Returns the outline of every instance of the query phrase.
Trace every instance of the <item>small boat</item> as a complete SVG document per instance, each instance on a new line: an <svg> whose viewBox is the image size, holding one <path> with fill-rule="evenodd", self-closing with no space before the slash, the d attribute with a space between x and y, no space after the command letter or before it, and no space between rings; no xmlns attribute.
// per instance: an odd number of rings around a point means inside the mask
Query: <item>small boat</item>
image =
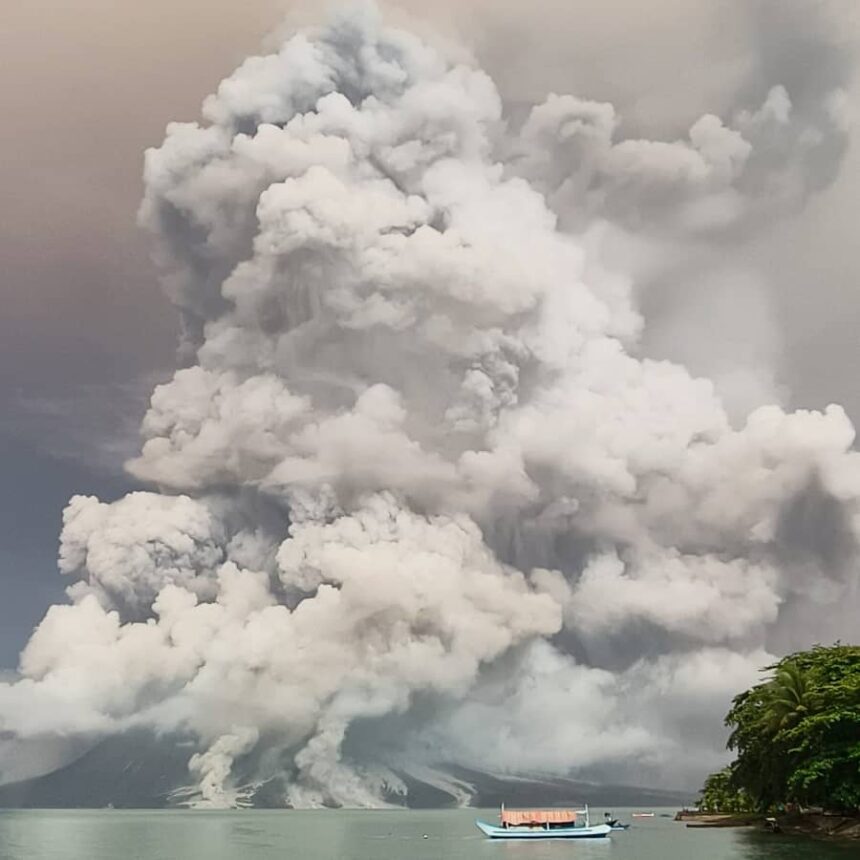
<svg viewBox="0 0 860 860"><path fill-rule="evenodd" d="M623 831L629 829L630 824L621 822L620 820L612 817L610 812L606 812L604 815L604 823L610 826L611 830L616 831Z"/></svg>
<svg viewBox="0 0 860 860"><path fill-rule="evenodd" d="M631 817L636 818L651 818L655 817L655 813L651 812L641 812L637 813L632 813Z"/></svg>
<svg viewBox="0 0 860 860"><path fill-rule="evenodd" d="M589 817L588 807L564 809L524 809L506 810L503 804L499 814L500 822L497 826L477 819L476 825L487 837L494 839L583 839L606 838L613 828L607 823L591 825Z"/></svg>

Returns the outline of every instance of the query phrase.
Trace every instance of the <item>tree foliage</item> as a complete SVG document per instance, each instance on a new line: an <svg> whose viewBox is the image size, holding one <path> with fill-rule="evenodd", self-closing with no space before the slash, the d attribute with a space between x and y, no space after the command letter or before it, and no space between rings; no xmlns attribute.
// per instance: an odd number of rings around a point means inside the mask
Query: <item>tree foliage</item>
<svg viewBox="0 0 860 860"><path fill-rule="evenodd" d="M733 784L731 768L727 767L722 770L708 776L700 793L700 797L696 805L702 812L738 813L753 811L753 802L745 790L736 788Z"/></svg>
<svg viewBox="0 0 860 860"><path fill-rule="evenodd" d="M817 646L811 650L789 655L766 669L772 673L771 678L736 696L725 722L731 729L728 745L738 756L729 768L708 778L702 793L704 798L722 796L728 804L736 794L746 797L756 809L765 810L784 804L793 803L839 811L854 811L860 808L860 647L837 644L831 647Z"/></svg>

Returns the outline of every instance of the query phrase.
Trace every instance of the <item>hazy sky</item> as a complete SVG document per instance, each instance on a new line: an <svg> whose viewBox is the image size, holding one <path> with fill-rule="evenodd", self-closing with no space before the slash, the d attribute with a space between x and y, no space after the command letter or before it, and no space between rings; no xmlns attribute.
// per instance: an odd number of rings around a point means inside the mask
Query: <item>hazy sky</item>
<svg viewBox="0 0 860 860"><path fill-rule="evenodd" d="M817 161L781 152L782 138L771 139L761 129L785 108L771 87L782 83L791 95L792 121L822 120L822 97L838 85L848 92L833 113L843 119L857 101L858 12L854 0L660 0L645 5L637 0L539 0L531 2L401 0L392 14L395 20L406 20L433 41L456 40L472 52L498 85L509 115L522 117L524 103L541 103L548 92L573 93L582 98L612 101L619 118L618 134L633 146L605 152L608 168L593 211L582 205L596 235L602 218L621 225L605 240L611 261L637 275L632 291L645 316L645 335L638 341L623 289L618 295L604 271L585 273L618 305L611 335L629 339L630 361L645 374L642 392L660 392L662 383L649 379L654 366L640 358L670 358L687 366L693 374L712 377L733 421L763 401L776 401L788 408L821 408L832 402L841 402L854 422L860 421L860 392L855 379L860 360L860 262L855 239L860 172L860 152L854 139L835 132L833 148ZM169 121L198 119L202 98L244 58L258 50L288 12L302 19L315 16L306 3L300 11L284 0L254 0L238 3L216 0L178 0L120 4L106 0L83 0L74 4L52 0L32 0L8 10L0 44L6 65L0 88L4 120L0 140L0 180L4 192L0 250L2 262L0 333L0 523L0 667L15 667L18 653L49 604L63 601L64 581L55 568L62 510L72 494L92 494L109 503L135 487L122 464L139 451L138 428L154 382L168 379L176 365L177 314L162 296L150 255L150 238L136 225L137 212L144 189L141 177L144 150L162 144ZM615 493L613 457L589 461L589 438L575 452L584 458L582 468L596 488L593 495L583 494L582 526L563 525L575 512L549 478L541 489L546 509L527 526L534 531L506 542L504 516L486 532L494 555L510 554L510 563L524 571L549 567L535 576L539 587L520 607L503 572L492 570L505 585L498 591L515 637L547 636L528 658L514 648L516 659L533 660L537 674L582 672L582 689L600 688L603 669L622 678L639 654L650 659L655 683L668 677L681 691L671 716L682 727L688 705L691 723L709 694L694 687L687 697L688 673L706 681L731 669L742 679L767 648L795 647L792 621L818 583L791 554L809 552L810 565L823 567L832 554L818 544L834 533L840 540L849 533L839 504L856 501L830 472L826 499L815 479L792 491L781 485L768 497L774 508L767 552L774 553L773 568L786 568L786 591L777 597L772 589L775 573L754 553L746 553L744 525L722 523L725 507L718 498L708 509L705 531L696 532L701 524L684 520L684 505L663 546L662 518L645 522L635 539L633 520L651 515L646 504L601 511L588 520L587 503ZM167 493L157 497L132 496L114 507L78 505L67 538L72 570L78 541L102 540L114 554L88 585L80 582L78 599L88 588L118 602L126 632L152 609L152 582L160 582L159 556L146 554L159 541L134 530L149 516L168 536L188 526L190 534L204 519L210 528L193 552L228 549L273 565L274 548L264 544L270 516L283 531L284 513L271 514L269 506L276 493L255 471L272 451L244 451L246 434L255 443L254 428L239 433L231 424L240 410L224 408L213 423L229 442L213 454L205 448L212 438L201 432L203 455L180 433L175 460L164 454L166 440L157 438L136 464L137 473ZM728 198L749 209L748 217L702 238L692 229L699 185L686 199L670 181L669 197L685 215L674 222L650 182L658 186L666 163L705 152L715 176L746 142L735 128L743 128L755 144L747 173L725 180L724 194L701 193L706 206L724 206ZM369 458L370 489L379 489L373 481L403 481L407 497L416 483L417 507L399 512L416 528L403 543L404 558L436 539L426 523L420 464L404 455L402 473L386 464L387 448L376 458L374 443L388 439L386 422L404 421L396 398L371 388L354 402L355 419L374 425L356 459ZM369 362L364 379L402 382L417 432L433 436L424 424L425 395L444 397L423 384L424 366L410 376L407 351L393 338L396 348L382 370L373 363L384 351L369 356L354 345L350 321L329 353L336 372L349 382L352 360ZM233 370L230 361L261 362L250 382L263 386L265 397L249 400L246 418L269 397L288 414L298 400L290 392L270 391L271 371L251 348L246 355L237 345L252 342L221 340L208 333L209 360ZM350 411L326 390L327 343L307 359L312 372L303 380L301 361L278 369L300 391L314 389L319 427ZM530 139L529 157L508 162L548 198L565 231L577 236L575 218L562 193L564 181L553 183L553 165L540 165L540 135ZM728 423L709 425L709 406L695 382L677 372L666 387L677 385L680 418L696 414L688 445L700 438L731 439ZM702 609L701 624L694 600L690 616L676 617L663 605L649 603L650 589L707 582L711 563L716 564L716 598ZM206 388L182 388L188 378L203 379L208 369L193 377L179 377L163 396L149 436L172 432L185 417L183 396L199 406ZM643 458L621 430L618 442L632 466L660 475L678 464L661 464L663 429L651 422L653 402L642 408L642 445L658 440ZM582 393L574 386L556 391L558 412L546 412L553 420L537 421L527 442L534 442L533 462L551 463L560 473L570 465L568 452L541 435L542 426L565 421L564 396ZM600 582L626 583L628 598L618 600L619 618L633 617L629 642L623 629L603 631L582 608L603 601ZM641 544L644 558L657 544L672 551L652 561L660 582L649 582L648 564L630 574L613 554L599 551L604 529L616 546ZM813 421L797 418L797 438L808 439L812 453L839 447L843 425L831 415L837 430L821 430ZM449 735L461 739L481 735L480 696L473 705L449 714ZM204 178L189 192L190 206L209 216L207 190L216 197L214 221L235 202L221 197L225 188ZM469 580L454 575L450 584L442 572L437 611L447 618L460 617L450 607L468 600L458 592ZM483 109L491 116L493 99L475 85L460 92L453 86L452 105L461 97L477 111L462 122L467 131ZM150 182L150 227L169 242L169 221L164 219L162 189L155 180ZM769 468L783 456L791 466L795 451L769 450L771 437L754 435L749 445ZM691 125L708 112L727 120L711 141L706 136L715 126L704 124L704 145L691 148ZM34 649L50 651L55 662L62 665L62 628L47 624ZM528 692L519 689L514 718L530 731L540 729L541 717L531 713ZM504 272L487 275L487 292L501 303L493 312L510 313ZM702 534L734 535L737 527L736 555L727 562ZM549 648L550 637L558 630L537 610L551 598L568 625ZM680 654L701 631L704 643L688 663L678 661L664 643L678 637ZM263 341L287 319L272 311L273 319L242 323ZM547 237L540 228L535 238L559 272L567 273L567 257L553 258L556 236ZM220 502L203 497L176 508L173 492L217 491L227 487ZM247 582L235 587L228 575L217 585L246 612L258 597L236 598ZM238 193L254 192L257 177L237 158ZM241 221L224 219L239 238L223 252L232 269L243 240ZM501 347L487 372L501 387L508 370ZM484 225L479 204L458 200L478 234ZM359 182L352 191L369 212L382 203ZM279 533L287 573L298 569L291 555L296 545ZM256 744L256 732L225 738L240 752ZM712 653L727 642L745 657L734 664ZM506 199L494 186L486 220L491 223ZM577 626L585 631L590 673L584 671L583 648L574 641ZM644 160L633 163L632 180L625 186L624 155L631 152ZM206 572L194 584L205 592L213 562L191 560ZM738 477L720 473L719 446L715 444L713 484ZM782 606L779 629L768 641L762 632L775 618L777 602ZM388 521L393 517L377 499L374 510L359 515ZM488 665L505 650L494 645L474 659ZM353 461L332 468L351 487ZM226 387L212 394L229 401L236 381L225 372ZM735 605L734 578L749 592L740 610ZM234 321L222 310L207 318L228 330ZM492 643L493 609L487 622L480 605L476 624L487 624L487 641ZM384 720L378 733L364 740L369 749L388 736ZM750 612L749 629L735 630L736 613ZM491 483L506 470L497 464L495 470L474 473ZM259 532L243 531L235 524L245 518L259 523ZM128 558L147 561L123 580ZM223 126L232 136L239 121L222 105L228 116ZM396 729L398 706L389 702L381 712L389 715ZM194 243L185 233L179 243L192 260ZM255 283L262 291L267 285L263 258ZM290 507L301 504L285 490L278 503ZM654 493L655 510L678 496L662 495ZM342 512L338 516L347 537L356 531ZM841 554L826 575L843 576ZM443 438L434 469L450 455ZM350 207L337 198L325 218ZM609 416L606 427L638 431ZM317 650L324 668L331 669L323 642ZM418 87L419 110L434 111ZM537 135L556 103L534 122ZM499 513L488 502L482 527ZM311 525L304 552L312 554L315 547ZM596 562L582 570L583 555L593 551ZM248 473L232 477L233 457ZM584 724L602 725L601 714L591 714ZM158 157L172 167L176 149ZM639 137L672 143L663 150ZM417 142L437 145L430 121L428 138ZM811 138L794 142L800 152L816 134L807 130ZM373 552L366 553L368 571L376 570ZM328 468L323 450L313 467ZM188 288L204 294L208 286L203 281ZM288 466L299 458L285 452L279 452ZM278 309L277 288L273 301L259 308ZM419 700L415 724L425 725ZM435 358L436 342L426 345L428 357ZM461 407L453 399L446 420ZM691 475L678 473L676 482L680 487ZM807 449L801 446L797 462L805 463ZM489 672L484 690L492 692L493 678ZM467 530L464 555L475 535ZM317 728L324 742L331 726ZM564 337L577 330L578 320L573 320ZM331 186L320 185L319 194L331 193ZM561 531L542 543L552 527ZM262 408L260 426L271 416ZM221 473L220 453L229 461ZM565 355L568 343L554 344ZM537 466L536 483L546 478ZM308 521L324 515L305 512ZM596 436L602 443L607 435L598 429ZM387 233L382 224L374 241ZM618 188L631 194L629 205ZM476 332L485 320L476 315ZM754 499L759 488L746 488ZM502 233L508 223L499 215ZM173 180L181 187L180 169ZM265 570L243 561L250 570ZM579 433L574 421L568 433ZM267 81L254 81L264 91ZM231 480L238 490L230 497ZM534 598L533 616L527 603ZM465 665L475 656L466 652Z"/></svg>
<svg viewBox="0 0 860 860"><path fill-rule="evenodd" d="M61 511L71 492L96 492L115 495L128 485L117 470L121 457L110 447L124 435L132 450L147 388L136 385L137 377L171 368L176 336L175 317L156 285L146 240L134 223L140 198L143 150L159 142L169 120L197 116L202 96L258 43L281 17L272 2L234 3L195 0L117 3L106 0L36 0L7 7L0 33L5 70L0 83L4 120L0 134L0 183L3 187L0 296L0 469L2 477L2 523L0 536L0 665L13 665L31 627L64 586L55 565Z"/></svg>

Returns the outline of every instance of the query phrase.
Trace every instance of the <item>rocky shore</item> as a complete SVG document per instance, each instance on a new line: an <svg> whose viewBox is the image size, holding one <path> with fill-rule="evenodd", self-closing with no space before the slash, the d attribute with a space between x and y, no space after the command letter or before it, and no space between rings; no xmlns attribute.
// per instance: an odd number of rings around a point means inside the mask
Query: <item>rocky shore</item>
<svg viewBox="0 0 860 860"><path fill-rule="evenodd" d="M778 822L783 832L804 834L820 838L826 838L860 840L860 816L846 816L831 814L806 813L792 816L782 816L778 818Z"/></svg>

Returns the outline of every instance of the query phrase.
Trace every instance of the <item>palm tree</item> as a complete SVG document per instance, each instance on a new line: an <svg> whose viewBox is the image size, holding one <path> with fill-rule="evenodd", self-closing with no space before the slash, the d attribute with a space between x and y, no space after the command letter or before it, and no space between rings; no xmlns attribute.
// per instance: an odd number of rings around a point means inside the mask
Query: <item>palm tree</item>
<svg viewBox="0 0 860 860"><path fill-rule="evenodd" d="M809 714L811 702L809 679L804 671L795 663L787 663L779 668L769 686L764 718L768 729L774 735L783 730L792 728Z"/></svg>

